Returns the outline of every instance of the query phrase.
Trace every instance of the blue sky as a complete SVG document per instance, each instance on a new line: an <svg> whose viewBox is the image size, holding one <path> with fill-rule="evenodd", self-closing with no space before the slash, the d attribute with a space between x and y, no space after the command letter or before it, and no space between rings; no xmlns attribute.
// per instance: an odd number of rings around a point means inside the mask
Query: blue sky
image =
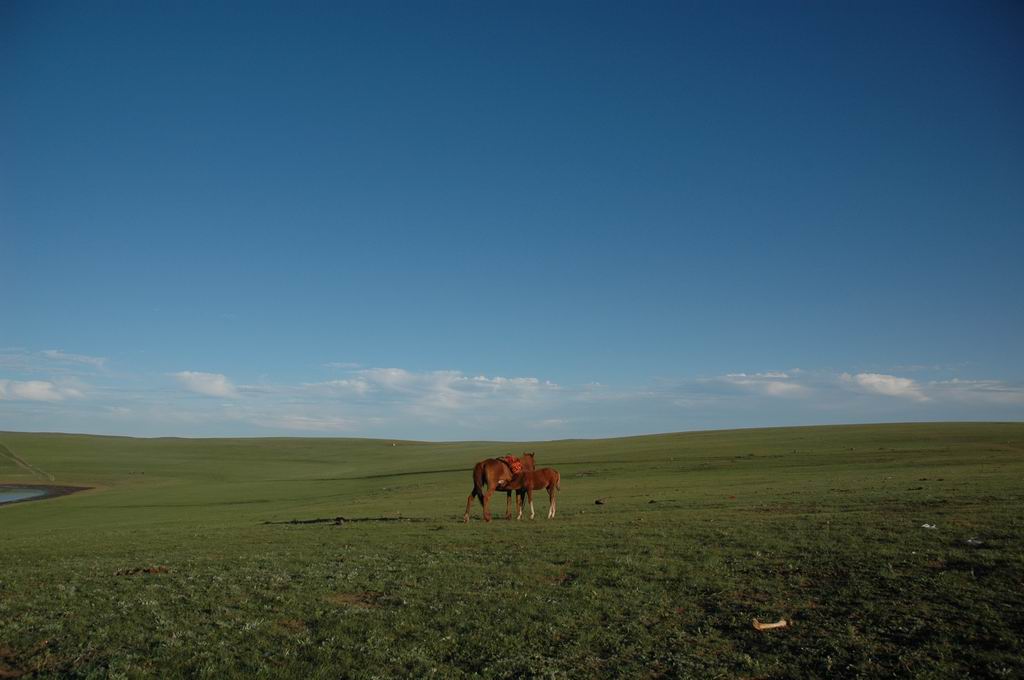
<svg viewBox="0 0 1024 680"><path fill-rule="evenodd" d="M750 426L949 419L1024 419L1024 87L1024 8L1018 3L568 3L6 2L0 16L0 429L151 435L332 435L451 439L540 439Z"/></svg>

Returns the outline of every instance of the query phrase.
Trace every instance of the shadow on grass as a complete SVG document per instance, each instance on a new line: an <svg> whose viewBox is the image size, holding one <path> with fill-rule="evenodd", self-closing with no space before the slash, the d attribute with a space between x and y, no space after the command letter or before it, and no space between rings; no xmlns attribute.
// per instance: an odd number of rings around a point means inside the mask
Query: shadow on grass
<svg viewBox="0 0 1024 680"><path fill-rule="evenodd" d="M427 518L385 517L375 517L347 518L340 516L332 518L296 519L285 521L264 521L262 525L295 525L318 524L328 524L341 525L346 523L359 522L403 522L407 523L431 521Z"/></svg>

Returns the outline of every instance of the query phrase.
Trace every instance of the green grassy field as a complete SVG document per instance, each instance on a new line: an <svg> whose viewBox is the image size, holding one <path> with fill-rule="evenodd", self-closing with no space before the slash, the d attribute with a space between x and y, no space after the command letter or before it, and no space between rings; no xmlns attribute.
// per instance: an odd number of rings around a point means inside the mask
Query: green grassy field
<svg viewBox="0 0 1024 680"><path fill-rule="evenodd" d="M422 443L348 439L151 439L0 433L0 482L85 484L95 489L55 499L0 507L0 677L675 677L782 678L859 677L1022 677L1024 640L1024 423L817 427L690 433L603 440L524 443ZM563 476L558 518L546 521L547 496L537 497L537 521L503 521L504 495L495 496L496 521L485 525L477 503L470 524L461 523L473 463L484 457L535 449L539 466L557 467ZM788 628L761 632L752 629L753 619L792 621ZM337 516L359 521L312 524L274 523Z"/></svg>

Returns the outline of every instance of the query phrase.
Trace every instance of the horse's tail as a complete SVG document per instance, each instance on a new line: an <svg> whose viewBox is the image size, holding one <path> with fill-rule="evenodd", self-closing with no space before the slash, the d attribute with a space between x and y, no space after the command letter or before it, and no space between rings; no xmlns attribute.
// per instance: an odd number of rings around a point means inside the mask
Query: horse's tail
<svg viewBox="0 0 1024 680"><path fill-rule="evenodd" d="M473 495L477 496L482 499L483 497L483 488L485 481L485 475L484 470L485 466L483 462L479 462L474 466L473 477L474 484L473 491Z"/></svg>

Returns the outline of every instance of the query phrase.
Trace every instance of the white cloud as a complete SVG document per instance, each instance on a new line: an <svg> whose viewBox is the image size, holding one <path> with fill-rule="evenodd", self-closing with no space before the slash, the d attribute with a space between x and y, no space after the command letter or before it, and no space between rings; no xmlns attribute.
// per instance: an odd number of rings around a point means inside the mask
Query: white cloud
<svg viewBox="0 0 1024 680"><path fill-rule="evenodd" d="M232 422L272 429L318 432L375 433L385 436L419 427L436 431L447 427L453 432L472 428L480 434L507 421L522 425L552 418L549 428L562 415L559 408L573 398L554 399L560 388L552 382L532 377L470 375L454 370L420 371L392 367L354 370L345 378L313 383L288 384L234 385L223 375L188 371L172 374L181 385L200 394L234 398L214 409L205 407L202 413L195 411L198 423Z"/></svg>
<svg viewBox="0 0 1024 680"><path fill-rule="evenodd" d="M470 384L476 387L486 387L495 391L505 389L531 390L543 387L548 388L552 388L556 386L546 380L543 384L538 378L507 378L499 376L491 378L481 375L470 378L460 378L460 380L468 380Z"/></svg>
<svg viewBox="0 0 1024 680"><path fill-rule="evenodd" d="M222 374L187 371L172 374L180 384L190 391L209 396L232 398L238 397L238 392L232 383Z"/></svg>
<svg viewBox="0 0 1024 680"><path fill-rule="evenodd" d="M1024 406L1024 384L987 380L915 381L881 368L861 368L865 372L790 368L757 372L732 372L704 378L658 379L631 385L604 385L593 381L563 386L539 377L490 375L452 370L414 370L403 368L366 368L338 363L321 366L323 382L273 382L265 375L257 385L236 385L223 374L192 371L164 374L181 388L170 395L149 376L94 373L89 385L76 380L76 373L91 373L81 367L102 366L59 350L41 350L0 349L0 392L7 405L0 410L0 429L24 427L81 430L81 423L105 422L116 432L226 436L244 434L300 433L443 439L515 439L530 436L603 436L689 429L888 419L1018 419ZM190 399L184 390L220 399ZM58 406L40 406L40 402L63 402Z"/></svg>
<svg viewBox="0 0 1024 680"><path fill-rule="evenodd" d="M329 362L324 364L324 367L333 369L346 370L360 369L362 365L358 363L354 362Z"/></svg>
<svg viewBox="0 0 1024 680"><path fill-rule="evenodd" d="M96 368L103 368L107 360L105 357L97 357L79 354L67 353L61 350L44 350L41 354L48 359L58 362L65 363L72 363L90 365Z"/></svg>
<svg viewBox="0 0 1024 680"><path fill-rule="evenodd" d="M43 373L69 375L85 366L97 369L103 369L107 361L105 357L98 357L69 353L56 349L37 351L14 347L16 348L0 348L0 367L22 373Z"/></svg>
<svg viewBox="0 0 1024 680"><path fill-rule="evenodd" d="M26 352L18 348L5 348L0 350L0 367L8 370L23 371L30 369L30 363L27 359L30 355Z"/></svg>
<svg viewBox="0 0 1024 680"><path fill-rule="evenodd" d="M805 386L793 383L774 381L764 381L761 385L761 389L767 394L771 396L801 396L807 393L807 389Z"/></svg>
<svg viewBox="0 0 1024 680"><path fill-rule="evenodd" d="M477 375L470 376L455 370L413 371L401 368L363 368L353 372L349 378L305 385L301 388L311 397L330 398L333 409L344 409L345 417L376 418L384 417L397 421L429 423L466 423L543 415L545 403L550 403L548 396L560 389L555 384L532 377L512 377ZM311 403L308 408L312 414L319 406Z"/></svg>
<svg viewBox="0 0 1024 680"><path fill-rule="evenodd" d="M770 371L769 372L749 374L745 373L730 373L718 379L732 385L738 386L747 390L774 397L796 397L805 395L809 391L807 387L791 380L786 372Z"/></svg>
<svg viewBox="0 0 1024 680"><path fill-rule="evenodd" d="M264 394L271 394L280 392L285 388L268 384L253 384L248 385L240 385L234 386L237 391L241 393Z"/></svg>
<svg viewBox="0 0 1024 680"><path fill-rule="evenodd" d="M254 421L254 424L264 427L274 428L276 427L290 430L320 432L346 432L351 431L357 427L358 423L354 420L340 417L316 417L300 415L286 415L276 417L264 418Z"/></svg>
<svg viewBox="0 0 1024 680"><path fill-rule="evenodd" d="M438 372L416 374L401 368L372 368L358 371L358 375L375 387L393 390L400 390L405 389L418 383L422 384L430 380L429 376L438 374Z"/></svg>
<svg viewBox="0 0 1024 680"><path fill-rule="evenodd" d="M483 375L467 376L461 372L449 370L414 372L398 368L373 368L357 371L357 380L344 382L360 382L366 386L365 390L394 395L402 395L423 400L436 400L453 405L488 394L515 397L520 397L541 391L558 389L558 385L532 377L507 378L502 376L488 377Z"/></svg>
<svg viewBox="0 0 1024 680"><path fill-rule="evenodd" d="M61 401L67 398L78 398L83 396L81 392L75 388L58 386L51 382L39 380L15 381L3 379L0 383L0 400L16 400L52 402Z"/></svg>
<svg viewBox="0 0 1024 680"><path fill-rule="evenodd" d="M855 375L844 373L839 377L842 382L853 385L866 392L895 397L906 398L918 401L928 401L929 397L923 392L921 387L914 380L886 374L872 373L859 373Z"/></svg>
<svg viewBox="0 0 1024 680"><path fill-rule="evenodd" d="M1013 405L1024 404L1024 387L1011 385L1001 381L993 380L970 380L952 379L945 381L936 381L929 383L929 387L937 396L959 401Z"/></svg>
<svg viewBox="0 0 1024 680"><path fill-rule="evenodd" d="M333 392L349 393L359 395L365 394L370 388L370 384L366 380L359 378L354 379L343 379L328 381L320 383L313 383L305 384L304 387L311 388L324 388Z"/></svg>

